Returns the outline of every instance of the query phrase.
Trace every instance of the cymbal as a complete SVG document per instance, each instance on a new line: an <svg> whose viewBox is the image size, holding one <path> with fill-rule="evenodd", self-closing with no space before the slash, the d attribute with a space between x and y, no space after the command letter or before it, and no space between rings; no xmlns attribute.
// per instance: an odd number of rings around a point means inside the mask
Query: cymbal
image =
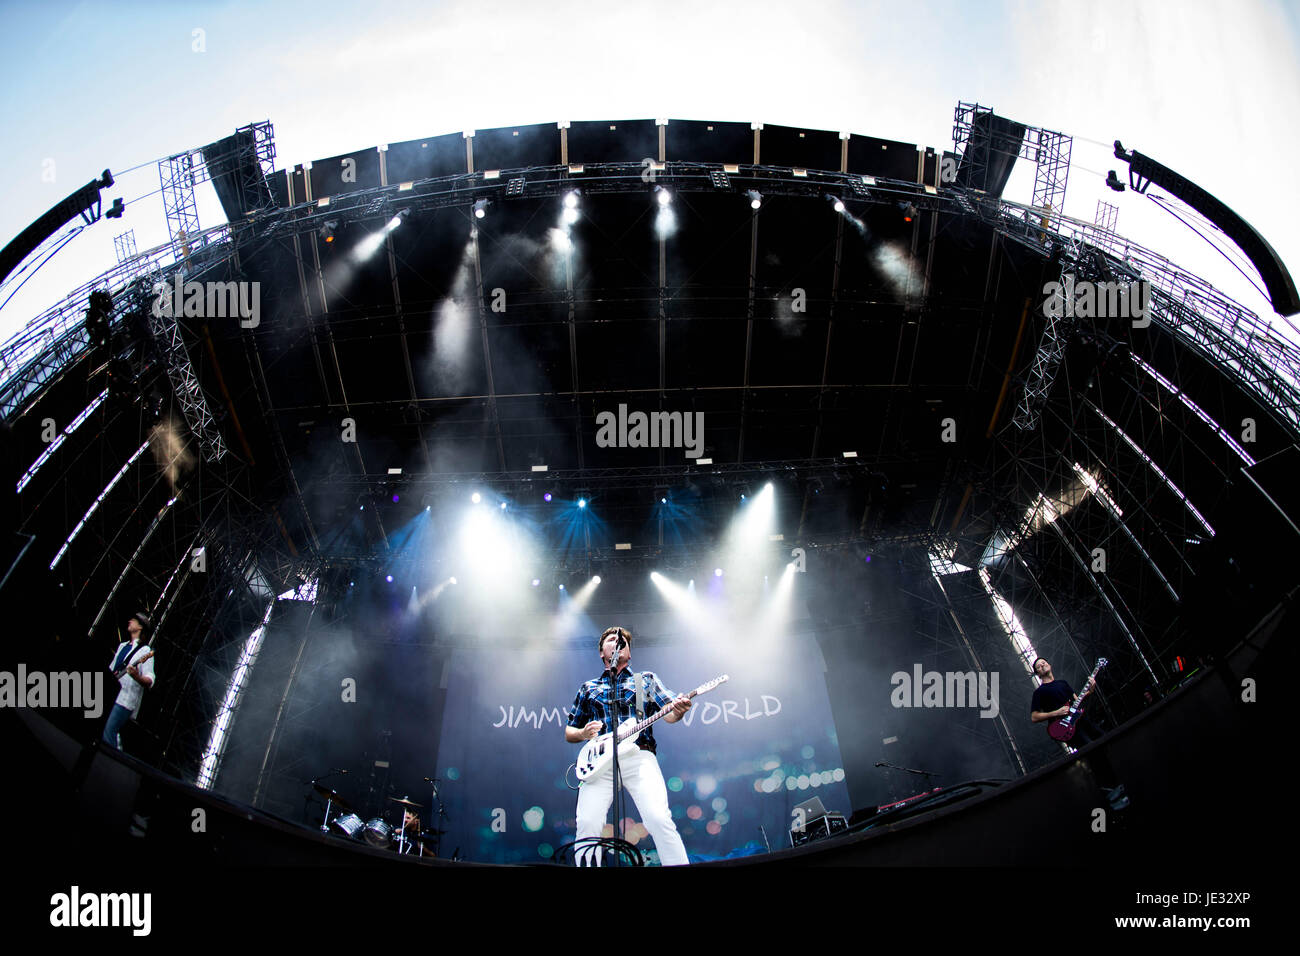
<svg viewBox="0 0 1300 956"><path fill-rule="evenodd" d="M350 813L352 809L338 792L318 783L314 783L313 788L319 795L331 801L341 810Z"/></svg>
<svg viewBox="0 0 1300 956"><path fill-rule="evenodd" d="M388 799L393 802L409 807L418 808L422 808L423 805L404 798L401 799L389 797Z"/></svg>

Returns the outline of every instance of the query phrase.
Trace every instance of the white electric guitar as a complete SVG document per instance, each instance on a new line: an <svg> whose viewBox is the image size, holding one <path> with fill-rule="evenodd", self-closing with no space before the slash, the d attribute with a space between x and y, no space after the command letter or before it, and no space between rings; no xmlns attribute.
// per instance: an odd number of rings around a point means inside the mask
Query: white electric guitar
<svg viewBox="0 0 1300 956"><path fill-rule="evenodd" d="M607 768L613 761L613 748L611 744L615 734L611 732L592 739L584 745L577 758L576 773L581 784ZM628 718L617 728L618 752L620 761L637 750L635 739L641 732L662 717L671 712L671 706L659 710L653 715L638 722L635 717ZM722 675L698 687L685 696L689 699L712 690L728 680L728 675Z"/></svg>

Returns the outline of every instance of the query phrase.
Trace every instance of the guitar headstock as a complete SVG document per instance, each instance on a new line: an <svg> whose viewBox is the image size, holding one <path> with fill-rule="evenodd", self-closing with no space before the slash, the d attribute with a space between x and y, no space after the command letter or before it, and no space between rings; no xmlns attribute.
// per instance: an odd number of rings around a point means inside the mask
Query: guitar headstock
<svg viewBox="0 0 1300 956"><path fill-rule="evenodd" d="M1098 670L1107 666L1109 662L1106 658L1103 657L1098 660L1097 667Z"/></svg>
<svg viewBox="0 0 1300 956"><path fill-rule="evenodd" d="M708 692L714 689L729 680L729 675L724 674L696 688L692 696Z"/></svg>

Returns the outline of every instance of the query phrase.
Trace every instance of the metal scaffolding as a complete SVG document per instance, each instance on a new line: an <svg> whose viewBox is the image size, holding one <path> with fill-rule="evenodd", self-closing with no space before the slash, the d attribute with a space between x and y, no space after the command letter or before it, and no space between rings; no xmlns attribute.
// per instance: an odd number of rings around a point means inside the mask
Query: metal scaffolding
<svg viewBox="0 0 1300 956"><path fill-rule="evenodd" d="M195 194L195 186L212 178L210 161L217 157L205 157L204 148L198 147L159 160L159 174L164 210L169 236L179 258L188 259L193 252L211 240L200 227ZM237 129L235 136L235 156L230 157L235 174L233 178L242 209L248 209L248 198L258 193L258 185L264 192L266 180L273 172L275 149L273 128L269 120Z"/></svg>
<svg viewBox="0 0 1300 956"><path fill-rule="evenodd" d="M1062 213L1067 187L1073 138L1063 133L1026 125L1024 136L1017 142L1014 154L1006 148L1009 144L990 141L989 150L1032 161L1035 165L1035 176L1031 204L1039 213L1042 227L1051 227ZM972 136L978 116L994 114L992 109L975 103L959 102L955 108L953 133L954 149L962 163L970 164L969 183L984 182L987 171L987 157L982 149L971 149Z"/></svg>

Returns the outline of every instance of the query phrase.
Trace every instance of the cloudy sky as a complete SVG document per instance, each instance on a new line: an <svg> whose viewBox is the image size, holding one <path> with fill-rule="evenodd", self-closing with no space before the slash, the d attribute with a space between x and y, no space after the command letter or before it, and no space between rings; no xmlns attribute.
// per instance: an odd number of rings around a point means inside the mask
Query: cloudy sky
<svg viewBox="0 0 1300 956"><path fill-rule="evenodd" d="M1121 168L1109 145L1115 138L1169 165L1219 197L1263 233L1295 273L1300 271L1299 189L1294 171L1300 148L1300 3L1236 0L1226 3L1100 0L1063 3L679 2L337 2L268 5L237 2L0 2L0 110L6 141L0 156L0 243L6 243L53 204L108 166L120 179L108 196L132 201L124 220L103 220L80 235L0 310L0 340L114 262L112 236L131 228L142 250L166 240L156 164L158 158L213 141L250 122L274 122L279 168L374 145L469 129L564 120L670 118L764 122L872 135L950 149L954 104L973 99L1019 121L1075 136L1066 213L1091 221L1100 197L1119 205L1119 231L1184 263L1299 340L1219 254L1143 196L1112 193L1101 184L1107 169ZM1021 161L1006 198L1029 202L1031 170ZM219 225L222 214L208 187L199 198L203 226Z"/></svg>

